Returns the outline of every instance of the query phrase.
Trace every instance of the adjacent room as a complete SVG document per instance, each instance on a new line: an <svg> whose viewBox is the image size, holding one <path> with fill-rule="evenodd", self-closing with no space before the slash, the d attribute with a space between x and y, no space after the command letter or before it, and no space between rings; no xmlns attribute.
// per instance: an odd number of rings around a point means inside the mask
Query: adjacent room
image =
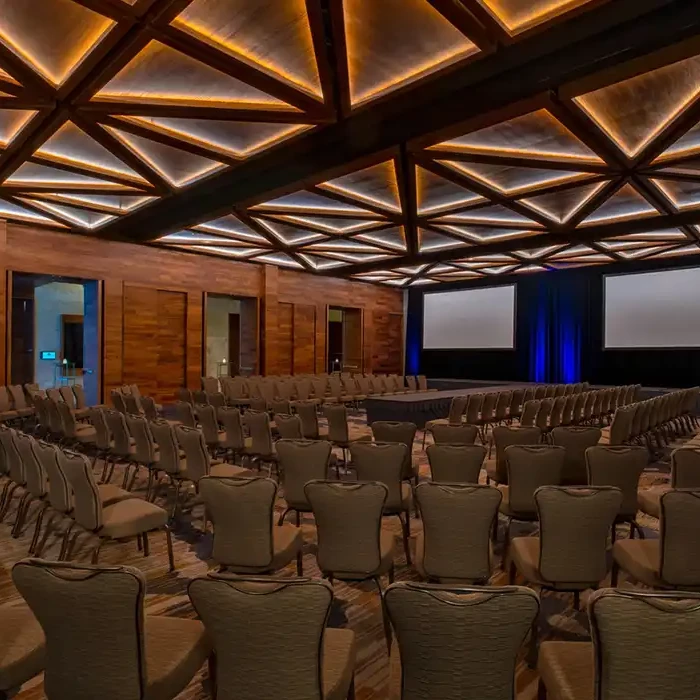
<svg viewBox="0 0 700 700"><path fill-rule="evenodd" d="M0 700L697 700L700 633L700 199L700 11L694 0L0 0Z"/></svg>

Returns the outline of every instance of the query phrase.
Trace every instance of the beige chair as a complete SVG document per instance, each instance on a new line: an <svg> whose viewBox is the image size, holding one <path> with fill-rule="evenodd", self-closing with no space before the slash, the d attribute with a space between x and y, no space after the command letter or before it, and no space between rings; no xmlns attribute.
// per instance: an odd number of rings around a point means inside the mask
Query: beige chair
<svg viewBox="0 0 700 700"><path fill-rule="evenodd" d="M94 445L96 438L96 429L92 426L77 423L74 413L66 402L58 402L55 405L59 413L61 422L63 439L66 443L83 446L87 446Z"/></svg>
<svg viewBox="0 0 700 700"><path fill-rule="evenodd" d="M492 572L492 552L490 535L496 520L502 496L498 489L487 486L439 483L421 483L416 487L415 492L423 523L423 531L417 535L415 564L417 572L424 578L440 582L481 583L488 581Z"/></svg>
<svg viewBox="0 0 700 700"><path fill-rule="evenodd" d="M535 427L535 423L538 412L539 412L540 400L531 399L524 401L519 422L520 427L526 427L530 428Z"/></svg>
<svg viewBox="0 0 700 700"><path fill-rule="evenodd" d="M449 587L436 585L401 582L389 587L385 594L385 602L397 640L390 659L390 700L461 700L467 698L477 700L512 700L515 696L515 669L521 647L539 611L539 599L533 591L519 587Z"/></svg>
<svg viewBox="0 0 700 700"><path fill-rule="evenodd" d="M589 485L596 486L606 485L618 487L623 492L623 500L616 524L623 523L630 523L630 537L634 537L635 528L643 539L644 534L636 520L639 480L641 475L648 463L648 453L645 447L631 446L598 446L587 448L585 453ZM616 527L614 527L612 533L614 540L616 537Z"/></svg>
<svg viewBox="0 0 700 700"><path fill-rule="evenodd" d="M389 495L386 485L376 482L310 481L305 486L306 496L312 508L316 523L318 544L316 554L318 566L324 576L332 582L334 578L345 581L360 581L372 579L382 593L380 577L388 574L389 582L393 582L395 542L394 533L381 527L384 506ZM391 643L390 629L383 609L387 645Z"/></svg>
<svg viewBox="0 0 700 700"><path fill-rule="evenodd" d="M128 414L125 418L130 435L133 441L133 451L130 457L130 464L134 464L134 470L130 481L126 489L131 491L138 475L139 467L144 467L148 473L148 478L145 498L150 501L154 493L154 487L156 486L159 469L160 456L157 445L151 431L149 421L142 415ZM126 465L129 472L130 465Z"/></svg>
<svg viewBox="0 0 700 700"><path fill-rule="evenodd" d="M42 628L29 607L25 604L6 603L0 606L0 677L0 698L4 700L13 697L20 689L22 685L43 671L45 662L45 638Z"/></svg>
<svg viewBox="0 0 700 700"><path fill-rule="evenodd" d="M334 595L332 588L326 581L303 579L247 579L224 574L211 574L191 581L188 587L189 596L212 641L216 658L214 683L216 700L258 700L265 698L343 700L354 697L355 634L351 630L326 627Z"/></svg>
<svg viewBox="0 0 700 700"><path fill-rule="evenodd" d="M613 562L612 585L617 586L618 574L620 569L637 581L652 588L694 590L700 589L700 490L680 489L666 492L660 497L660 535L659 539L637 540L629 539L616 541L613 547Z"/></svg>
<svg viewBox="0 0 700 700"><path fill-rule="evenodd" d="M327 404L323 406L323 413L328 422L328 430L327 439L336 447L342 449L343 463L347 468L348 462L348 458L347 451L351 443L347 415L347 408L343 405ZM336 461L336 467L337 477L340 478L340 465ZM362 439L369 439L368 435L367 437Z"/></svg>
<svg viewBox="0 0 700 700"><path fill-rule="evenodd" d="M528 522L535 522L538 518L535 493L540 486L559 485L565 458L564 447L540 445L510 445L505 451L508 474L508 486L499 486L503 496L499 511L506 517L506 524L503 557L503 565L505 569L508 556L511 524L513 520Z"/></svg>
<svg viewBox="0 0 700 700"><path fill-rule="evenodd" d="M92 564L97 564L100 550L104 541L116 541L137 537L143 545L144 556L149 556L148 533L157 530L165 530L170 571L175 569L171 532L167 524L168 514L165 510L153 504L138 498L130 498L103 506L90 464L85 455L69 452L60 452L58 456L59 464L67 479L73 492L74 509L71 515L77 524L89 533L96 535L99 539L92 555ZM65 555L69 556L71 548L66 539Z"/></svg>
<svg viewBox="0 0 700 700"><path fill-rule="evenodd" d="M15 524L12 531L12 537L18 537L21 533L30 508L33 502L38 503L41 510L48 494L48 481L42 465L33 448L35 441L32 437L24 433L16 433L13 438L23 466L25 481L25 491L18 508Z"/></svg>
<svg viewBox="0 0 700 700"><path fill-rule="evenodd" d="M23 461L19 452L16 438L17 434L15 429L0 425L0 458L3 462L2 467L3 475L8 479L5 483L0 501L0 521L4 520L8 512L14 495L21 494L19 507L26 498L26 475Z"/></svg>
<svg viewBox="0 0 700 700"><path fill-rule="evenodd" d="M411 422L389 421L376 421L371 424L373 439L379 442L404 444L407 448L403 467L402 478L408 481L418 482L418 469L413 463L413 450L417 426Z"/></svg>
<svg viewBox="0 0 700 700"><path fill-rule="evenodd" d="M475 484L479 483L479 477L487 451L483 445L474 445L434 444L429 446L426 451L431 472L431 478L433 482L452 483L466 483Z"/></svg>
<svg viewBox="0 0 700 700"><path fill-rule="evenodd" d="M197 422L192 402L180 401L175 402L175 416L177 421L181 424L188 427L195 428L197 424Z"/></svg>
<svg viewBox="0 0 700 700"><path fill-rule="evenodd" d="M17 414L20 419L24 419L28 418L34 414L35 410L34 408L28 405L23 387L20 385L12 385L7 388L12 399L12 403L13 409Z"/></svg>
<svg viewBox="0 0 700 700"><path fill-rule="evenodd" d="M11 408L11 402L7 387L3 386L0 386L0 423L15 421L19 419L19 413Z"/></svg>
<svg viewBox="0 0 700 700"><path fill-rule="evenodd" d="M179 504L179 497L182 483L187 480L187 463L180 450L174 426L164 418L150 422L150 430L153 437L158 446L159 453L158 468L165 476L174 490L170 512L171 519L176 516ZM161 476L153 492L155 500Z"/></svg>
<svg viewBox="0 0 700 700"><path fill-rule="evenodd" d="M517 570L528 583L559 591L571 591L574 595L574 607L578 610L580 592L589 588L596 588L608 575L607 552L607 543L610 532L622 501L622 494L619 489L612 487L577 487L543 486L535 491L534 498L538 512L540 528L539 536L512 538L510 551L511 559L509 574L509 583L514 583Z"/></svg>
<svg viewBox="0 0 700 700"><path fill-rule="evenodd" d="M293 407L296 414L299 418L301 422L303 438L313 440L328 439L328 431L319 429L318 412L317 408L318 404L316 399L311 399L307 400L302 400L294 402Z"/></svg>
<svg viewBox="0 0 700 700"><path fill-rule="evenodd" d="M569 485L584 485L588 483L588 478L585 457L585 453L588 448L595 446L600 442L601 431L598 427L579 426L555 427L551 432L552 444L564 447L566 451L566 455L562 479L562 484Z"/></svg>
<svg viewBox="0 0 700 700"><path fill-rule="evenodd" d="M106 482L110 481L116 464L124 464L125 468L123 477L122 488L126 489L129 479L132 458L135 452L135 448L128 429L125 414L114 410L103 410L103 415L112 438L109 450L110 469L106 476Z"/></svg>
<svg viewBox="0 0 700 700"><path fill-rule="evenodd" d="M275 426L280 439L299 440L303 439L301 420L297 415L285 414L274 414L274 420Z"/></svg>
<svg viewBox="0 0 700 700"><path fill-rule="evenodd" d="M214 526L214 537L212 557L223 569L242 574L254 574L271 573L283 568L296 559L297 575L303 575L302 551L303 541L301 530L289 524L273 527L274 504L277 494L277 483L267 478L237 479L214 477L205 477L200 480L200 494L204 502L207 514Z"/></svg>
<svg viewBox="0 0 700 700"><path fill-rule="evenodd" d="M638 508L643 512L658 519L660 515L660 499L662 494L672 489L695 489L700 490L700 449L691 447L675 449L671 455L671 476L669 485L655 486L649 489L639 490L638 495Z"/></svg>
<svg viewBox="0 0 700 700"><path fill-rule="evenodd" d="M497 484L508 484L508 471L506 461L505 450L512 445L538 445L541 441L541 430L536 427L527 428L523 427L496 426L492 432L496 455L495 464L491 463L487 464L487 484L493 481Z"/></svg>
<svg viewBox="0 0 700 700"><path fill-rule="evenodd" d="M540 678L540 698L575 700L619 700L630 698L649 700L690 700L696 698L699 679L697 666L687 655L700 646L700 595L696 593L656 593L605 589L592 594L588 606L593 642L546 641L541 644L538 662Z"/></svg>
<svg viewBox="0 0 700 700"><path fill-rule="evenodd" d="M247 448L246 452L258 466L267 464L269 468L269 473L272 474L273 469L277 471L277 456L272 438L270 419L268 413L263 411L247 410L243 417L244 424L248 429L251 440L251 446Z"/></svg>
<svg viewBox="0 0 700 700"><path fill-rule="evenodd" d="M474 445L478 432L478 428L474 425L445 425L441 424L433 426L432 431L433 440L436 445L442 444L463 445Z"/></svg>
<svg viewBox="0 0 700 700"><path fill-rule="evenodd" d="M224 438L219 445L224 455L224 459L228 458L235 463L236 458L247 456L252 445L252 440L245 437L240 409L233 407L223 407L218 410L218 416L224 429Z"/></svg>
<svg viewBox="0 0 700 700"><path fill-rule="evenodd" d="M462 417L467 405L468 400L468 396L454 396L451 400L447 417L429 420L425 424L424 428L422 448L425 449L426 437L428 433L432 433L434 427L439 425L462 426Z"/></svg>
<svg viewBox="0 0 700 700"><path fill-rule="evenodd" d="M224 446L226 442L226 432L220 429L217 410L212 404L204 404L197 407L197 415L199 420L199 424L207 446L213 457L217 457L220 453L224 451Z"/></svg>
<svg viewBox="0 0 700 700"><path fill-rule="evenodd" d="M313 480L325 480L328 475L328 470L331 460L331 445L327 441L293 440L280 439L276 445L279 459L282 485L286 508L279 518L278 525L282 525L287 514L291 511L295 511L297 528L301 525L301 513L311 513L311 507L304 492L305 484Z"/></svg>
<svg viewBox="0 0 700 700"><path fill-rule="evenodd" d="M135 568L114 566L102 567L69 564L30 559L17 563L12 572L13 581L41 625L46 636L44 690L48 698L119 700L148 698L154 700L172 700L183 691L210 655L211 649L203 624L197 620L144 614L145 576Z"/></svg>

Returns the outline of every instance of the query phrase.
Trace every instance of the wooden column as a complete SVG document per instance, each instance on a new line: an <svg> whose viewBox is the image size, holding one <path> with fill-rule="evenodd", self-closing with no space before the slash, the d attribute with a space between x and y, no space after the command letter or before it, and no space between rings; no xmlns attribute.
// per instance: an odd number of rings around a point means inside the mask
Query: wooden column
<svg viewBox="0 0 700 700"><path fill-rule="evenodd" d="M328 305L325 303L316 303L316 310L315 338L316 346L316 351L315 360L316 364L315 373L323 373L327 372L327 347Z"/></svg>
<svg viewBox="0 0 700 700"><path fill-rule="evenodd" d="M7 381L6 371L7 367L7 354L9 350L7 343L8 328L7 323L8 292L7 287L7 269L6 265L7 255L7 225L5 220L0 220L0 361L0 385L5 385Z"/></svg>
<svg viewBox="0 0 700 700"><path fill-rule="evenodd" d="M279 290L279 268L272 265L264 265L263 294L264 305L263 310L263 359L262 368L263 374L278 374L278 347L277 338L278 334L279 306L278 296Z"/></svg>
<svg viewBox="0 0 700 700"><path fill-rule="evenodd" d="M102 375L103 399L105 403L110 403L110 391L123 383L123 299L124 287L122 279L109 279L104 280L103 291L103 341L102 345L103 357Z"/></svg>
<svg viewBox="0 0 700 700"><path fill-rule="evenodd" d="M203 322L203 312L204 296L202 292L190 290L187 294L186 319L186 384L189 389L201 389L201 378L203 374L203 349L205 341Z"/></svg>

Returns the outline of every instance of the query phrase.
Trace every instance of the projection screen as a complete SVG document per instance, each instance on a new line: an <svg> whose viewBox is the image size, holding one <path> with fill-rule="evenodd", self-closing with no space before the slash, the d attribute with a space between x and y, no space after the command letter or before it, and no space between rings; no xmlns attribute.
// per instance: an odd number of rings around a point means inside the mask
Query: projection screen
<svg viewBox="0 0 700 700"><path fill-rule="evenodd" d="M477 288L445 292L432 292L424 294L423 341L423 349L513 349L515 336L515 285L504 285L495 287Z"/></svg>
<svg viewBox="0 0 700 700"><path fill-rule="evenodd" d="M697 294L700 289L700 267L644 273L604 276L605 303L604 310L604 345L606 349L641 348L665 348L700 347L700 299Z"/></svg>

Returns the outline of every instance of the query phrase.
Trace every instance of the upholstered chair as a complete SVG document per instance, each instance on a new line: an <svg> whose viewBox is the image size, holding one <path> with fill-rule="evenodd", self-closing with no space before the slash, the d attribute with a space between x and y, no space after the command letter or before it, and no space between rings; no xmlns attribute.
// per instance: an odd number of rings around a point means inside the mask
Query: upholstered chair
<svg viewBox="0 0 700 700"><path fill-rule="evenodd" d="M584 485L588 483L588 476L586 468L585 452L588 447L592 447L600 443L601 431L598 427L582 426L568 426L566 427L556 427L551 431L552 444L564 447L566 451L566 455L562 478L562 484L569 485Z"/></svg>
<svg viewBox="0 0 700 700"><path fill-rule="evenodd" d="M527 428L523 427L496 426L492 433L496 456L495 464L487 464L487 483L493 481L499 484L508 484L508 472L505 451L510 445L538 445L541 441L541 430L536 427Z"/></svg>
<svg viewBox="0 0 700 700"><path fill-rule="evenodd" d="M455 425L448 425L440 424L433 427L432 431L433 439L435 444L473 445L478 434L478 430L477 426L464 424L459 426Z"/></svg>
<svg viewBox="0 0 700 700"><path fill-rule="evenodd" d="M660 498L663 493L675 488L700 490L700 449L692 447L685 447L674 450L671 455L671 474L670 483L645 489L639 489L638 494L638 508L643 512L658 519L660 515Z"/></svg>
<svg viewBox="0 0 700 700"><path fill-rule="evenodd" d="M479 477L487 451L484 446L472 444L435 444L428 446L426 451L430 468L432 481L447 483L466 483L475 484L479 482Z"/></svg>

